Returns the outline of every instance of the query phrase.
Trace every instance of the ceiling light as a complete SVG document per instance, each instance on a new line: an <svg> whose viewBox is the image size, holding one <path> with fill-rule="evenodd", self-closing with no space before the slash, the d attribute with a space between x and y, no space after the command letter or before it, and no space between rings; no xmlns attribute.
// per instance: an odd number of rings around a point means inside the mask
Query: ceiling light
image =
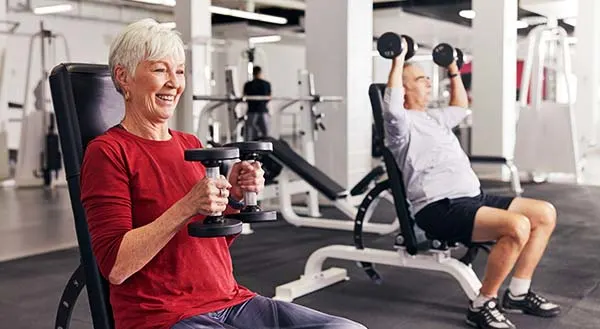
<svg viewBox="0 0 600 329"><path fill-rule="evenodd" d="M71 11L73 8L71 4L59 4L61 5L56 5L37 7L33 9L34 14L40 15L57 13Z"/></svg>
<svg viewBox="0 0 600 329"><path fill-rule="evenodd" d="M576 18L567 18L562 21L566 24L570 25L574 27L576 26Z"/></svg>
<svg viewBox="0 0 600 329"><path fill-rule="evenodd" d="M275 16L245 11L215 6L211 6L210 9L212 14L218 14L249 19L255 20L277 24L287 24L287 19L282 17Z"/></svg>
<svg viewBox="0 0 600 329"><path fill-rule="evenodd" d="M462 17L468 19L474 19L476 15L475 11L471 10L462 10L457 14Z"/></svg>
<svg viewBox="0 0 600 329"><path fill-rule="evenodd" d="M134 0L134 1L146 3L151 4L160 5L171 6L171 7L175 6L176 1L174 0Z"/></svg>
<svg viewBox="0 0 600 329"><path fill-rule="evenodd" d="M228 8L224 7L214 6L210 6L210 10L212 14L218 14L260 21L277 24L287 24L288 20L286 18L270 15ZM174 0L134 0L134 1L152 4L169 6L174 8L176 1Z"/></svg>
<svg viewBox="0 0 600 329"><path fill-rule="evenodd" d="M529 25L526 21L522 20L518 20L516 23L517 29L521 29L529 27Z"/></svg>
<svg viewBox="0 0 600 329"><path fill-rule="evenodd" d="M279 35L269 35L265 36L251 37L250 36L249 41L251 44L270 43L278 42L281 40L281 36Z"/></svg>

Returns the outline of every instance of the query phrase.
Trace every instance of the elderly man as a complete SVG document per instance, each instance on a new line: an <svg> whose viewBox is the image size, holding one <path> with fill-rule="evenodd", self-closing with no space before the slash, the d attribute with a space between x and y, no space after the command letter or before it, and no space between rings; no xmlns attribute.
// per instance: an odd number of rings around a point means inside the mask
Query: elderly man
<svg viewBox="0 0 600 329"><path fill-rule="evenodd" d="M418 225L429 234L440 239L466 243L497 241L490 253L479 296L470 303L467 313L467 323L478 328L498 329L515 327L501 312L497 301L499 288L514 267L514 272L509 287L502 297L502 310L506 312L520 312L549 318L559 314L560 308L530 289L532 277L548 243L555 226L557 212L551 203L533 199L492 195L484 193L466 155L451 130L468 115L468 98L455 61L447 68L451 86L451 98L448 108L428 109L431 86L430 80L419 66L405 62L406 43L403 39L403 52L393 62L384 96L385 141L404 174L403 178L412 212Z"/></svg>

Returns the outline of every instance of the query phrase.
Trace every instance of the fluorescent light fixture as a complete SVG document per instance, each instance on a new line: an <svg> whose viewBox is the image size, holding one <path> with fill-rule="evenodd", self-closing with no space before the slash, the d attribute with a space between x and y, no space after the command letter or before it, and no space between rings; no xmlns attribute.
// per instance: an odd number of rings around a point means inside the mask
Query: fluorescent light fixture
<svg viewBox="0 0 600 329"><path fill-rule="evenodd" d="M521 29L529 27L529 25L526 21L522 20L518 20L516 23L517 29Z"/></svg>
<svg viewBox="0 0 600 329"><path fill-rule="evenodd" d="M173 29L177 28L176 27L176 23L174 22L166 22L159 24L161 25L168 28Z"/></svg>
<svg viewBox="0 0 600 329"><path fill-rule="evenodd" d="M169 6L174 7L176 2L175 0L134 0L134 1L146 3L150 4L161 5Z"/></svg>
<svg viewBox="0 0 600 329"><path fill-rule="evenodd" d="M245 11L215 6L211 6L210 9L212 14L218 14L249 19L255 20L277 24L287 24L287 19L282 17L275 16Z"/></svg>
<svg viewBox="0 0 600 329"><path fill-rule="evenodd" d="M282 39L280 35L268 35L266 36L250 37L248 41L252 44L271 43L278 42Z"/></svg>
<svg viewBox="0 0 600 329"><path fill-rule="evenodd" d="M57 13L71 11L73 8L71 4L62 4L58 5L44 6L34 8L33 10L34 14L40 15Z"/></svg>
<svg viewBox="0 0 600 329"><path fill-rule="evenodd" d="M475 18L476 14L475 11L471 10L462 10L457 14L462 17L467 19L471 19Z"/></svg>
<svg viewBox="0 0 600 329"><path fill-rule="evenodd" d="M576 26L576 18L567 18L562 21L566 24L570 25L574 27Z"/></svg>
<svg viewBox="0 0 600 329"><path fill-rule="evenodd" d="M254 20L277 24L287 24L287 19L283 17L276 16L252 12L216 6L210 6L211 13ZM176 2L175 0L134 0L134 1L158 5L175 6ZM186 0L189 1L194 1L192 0Z"/></svg>

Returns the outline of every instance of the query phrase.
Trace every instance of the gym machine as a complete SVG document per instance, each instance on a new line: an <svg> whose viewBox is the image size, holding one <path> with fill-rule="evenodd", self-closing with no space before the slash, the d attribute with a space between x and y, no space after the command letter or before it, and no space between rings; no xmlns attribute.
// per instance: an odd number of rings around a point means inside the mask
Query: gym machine
<svg viewBox="0 0 600 329"><path fill-rule="evenodd" d="M517 105L516 134L514 154L515 161L523 172L527 172L531 179L538 182L540 176L552 173L566 173L572 176L577 184L582 182L583 161L579 143L574 110L574 88L569 80L572 73L571 59L567 32L563 27L556 25L538 25L528 34L528 49L524 65ZM550 97L543 99L544 80L548 85ZM565 90L565 96L559 97L557 90ZM549 79L545 79L544 70L546 70ZM532 99L528 105L529 94ZM559 82L564 82L561 87Z"/></svg>
<svg viewBox="0 0 600 329"><path fill-rule="evenodd" d="M238 105L250 100L264 100L279 101L275 110L274 131L272 137L279 138L281 133L278 127L281 127L281 113L296 104L301 103L301 144L300 155L313 166L315 162L314 147L318 129L325 129L323 122L324 114L318 112L317 104L321 102L342 102L343 98L336 96L316 96L313 75L305 70L300 70L298 78L299 96L284 97L254 96L237 96L235 79L237 75L234 67L227 67L225 72L226 96L194 96L194 100L207 100L211 101L200 112L196 134L201 141L206 145L218 146L226 143L243 141L242 130L244 123L244 116L239 114ZM318 197L317 192L304 182L298 182L295 186L294 191L308 193L308 210L297 209L314 217L320 216L318 209ZM272 183L282 170L282 165L275 161L270 161L267 157L263 163L267 183ZM221 125L219 121L215 119L215 111L223 105L227 105L227 128L224 140L222 140ZM268 184L262 194L262 199L276 198L278 194L278 189L276 185ZM305 104L310 105L310 111L304 111Z"/></svg>
<svg viewBox="0 0 600 329"><path fill-rule="evenodd" d="M40 22L40 31L30 37L28 65L26 79L23 115L21 126L21 134L15 178L16 187L30 187L39 186L50 187L67 184L62 169L62 165L59 139L55 122L53 111L47 108L50 104L47 82L49 76L48 63L55 63L55 47L58 40L62 41L66 58L70 61L70 54L66 39L62 34L58 34L44 28L43 22ZM40 57L41 79L34 90L35 100L32 105L30 98L31 82L31 73L33 65L33 46L36 41L40 42ZM30 111L33 107L37 111Z"/></svg>
<svg viewBox="0 0 600 329"><path fill-rule="evenodd" d="M377 49L381 56L388 59L392 59L398 56L401 52L401 38L405 38L408 49L404 59L408 60L413 57L417 49L416 44L411 37L404 35L399 35L393 32L386 32L377 40ZM523 191L520 180L519 172L515 163L514 159L497 156L483 156L468 154L471 163L490 164L495 164L504 166L510 172L510 177L511 189L516 196L522 195ZM446 68L455 60L459 69L463 66L465 62L463 52L458 48L453 47L446 43L439 43L432 51L432 56L434 63L441 67ZM535 151L532 155L535 156Z"/></svg>
<svg viewBox="0 0 600 329"><path fill-rule="evenodd" d="M0 107L0 183L12 176L10 163L9 138L9 123L11 120L9 112L10 106L7 101L7 91L5 78L6 72L6 60L9 47L7 42L3 40L0 58L0 104L4 104ZM11 21L1 20L0 22L11 27L4 31L0 31L0 34L10 35L14 34L20 23ZM3 106L8 103L8 108Z"/></svg>
<svg viewBox="0 0 600 329"><path fill-rule="evenodd" d="M245 118L238 109L238 105L253 100L283 101L273 112L280 113L298 103L310 103L310 111L304 114L302 122L302 133L314 141L315 130L324 129L323 120L324 114L318 112L316 108L317 104L323 102L342 102L344 98L337 96L320 96L315 93L313 75L305 70L300 70L298 78L299 96L237 96L235 79L236 73L235 67L227 67L225 73L225 84L226 92L224 96L202 95L194 95L193 100L210 102L200 111L196 134L203 143L220 145L224 143L244 141L241 130L244 125ZM222 140L221 125L215 118L214 111L223 105L227 105L227 128L225 132L225 140ZM275 122L274 126L279 127L281 122ZM279 131L272 137L279 137Z"/></svg>

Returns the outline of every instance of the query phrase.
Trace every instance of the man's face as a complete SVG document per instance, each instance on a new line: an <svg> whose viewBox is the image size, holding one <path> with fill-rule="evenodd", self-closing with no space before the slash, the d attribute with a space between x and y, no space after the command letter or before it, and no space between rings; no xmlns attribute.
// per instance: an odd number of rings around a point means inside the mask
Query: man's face
<svg viewBox="0 0 600 329"><path fill-rule="evenodd" d="M405 90L406 102L412 106L426 107L430 100L431 90L431 82L429 77L425 75L423 69L418 66L413 64L404 68L403 73L403 83Z"/></svg>

